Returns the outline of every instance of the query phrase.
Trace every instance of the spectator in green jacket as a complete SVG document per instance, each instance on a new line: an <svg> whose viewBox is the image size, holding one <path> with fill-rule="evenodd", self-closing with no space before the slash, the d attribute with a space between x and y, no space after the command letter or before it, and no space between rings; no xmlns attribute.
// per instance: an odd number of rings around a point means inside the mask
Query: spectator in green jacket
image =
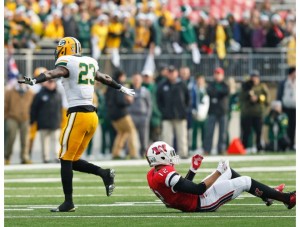
<svg viewBox="0 0 300 227"><path fill-rule="evenodd" d="M242 141L244 146L248 149L248 141L252 128L256 135L256 147L257 151L261 151L263 148L261 142L261 138L263 122L266 107L269 105L269 101L270 97L268 88L265 84L260 82L260 74L257 70L253 70L250 75L251 77L249 80L243 83L240 95L241 122L242 136Z"/></svg>
<svg viewBox="0 0 300 227"><path fill-rule="evenodd" d="M123 32L121 36L121 45L120 49L121 53L132 53L133 48L135 41L135 32L133 27L131 26L130 21L130 17L131 17L130 13L126 12L125 12L123 16Z"/></svg>
<svg viewBox="0 0 300 227"><path fill-rule="evenodd" d="M195 64L199 64L200 62L201 57L200 52L197 45L197 39L195 29L188 17L191 12L191 7L189 6L182 6L181 9L183 15L180 20L181 26L181 39L183 43L184 46L186 46L188 51L191 51L193 61Z"/></svg>
<svg viewBox="0 0 300 227"><path fill-rule="evenodd" d="M91 29L91 24L90 17L87 11L82 11L80 15L80 19L77 23L78 29L78 40L80 41L82 48L90 48L90 41L91 37L90 33Z"/></svg>
<svg viewBox="0 0 300 227"><path fill-rule="evenodd" d="M181 37L182 41L185 45L189 45L196 42L197 41L196 36L196 34L193 26L188 17L188 16L191 11L190 7L188 6L182 6L181 9L183 15L180 20L181 24Z"/></svg>
<svg viewBox="0 0 300 227"><path fill-rule="evenodd" d="M101 142L102 140L101 147L101 154L106 155L108 150L109 155L111 152L113 144L116 134L116 132L113 127L111 121L108 116L107 110L107 106L105 100L106 87L98 87L95 91L98 98L98 107L97 112L101 129Z"/></svg>
<svg viewBox="0 0 300 227"><path fill-rule="evenodd" d="M192 104L193 110L192 108L193 120L192 142L192 146L191 149L195 152L197 152L198 148L199 148L197 144L198 140L198 131L202 132L201 133L201 145L203 148L204 141L205 129L205 125L209 107L209 97L207 93L206 88L207 87L205 78L202 74L196 78L196 97L192 96Z"/></svg>
<svg viewBox="0 0 300 227"><path fill-rule="evenodd" d="M10 17L12 16L12 12L7 12L5 13L4 22L4 43L6 47L11 43L11 27L10 23L9 18Z"/></svg>
<svg viewBox="0 0 300 227"><path fill-rule="evenodd" d="M266 147L266 150L275 151L284 151L289 147L290 143L290 139L289 139L287 134L288 122L288 117L286 113L282 112L282 105L280 101L273 101L271 104L271 109L264 122L268 127L268 138L269 142Z"/></svg>

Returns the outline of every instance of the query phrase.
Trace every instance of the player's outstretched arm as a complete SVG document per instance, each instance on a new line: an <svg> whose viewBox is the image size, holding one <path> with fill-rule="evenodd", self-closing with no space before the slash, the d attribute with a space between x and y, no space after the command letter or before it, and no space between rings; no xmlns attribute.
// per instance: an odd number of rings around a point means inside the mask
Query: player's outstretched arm
<svg viewBox="0 0 300 227"><path fill-rule="evenodd" d="M223 160L219 161L217 168L218 169L209 176L202 181L206 184L207 189L212 186L219 177L228 169L229 165L229 161L228 161Z"/></svg>
<svg viewBox="0 0 300 227"><path fill-rule="evenodd" d="M203 158L204 157L199 154L197 154L193 156L191 161L191 165L189 170L185 178L186 179L192 181L194 177L195 176L197 171L200 167L202 163Z"/></svg>
<svg viewBox="0 0 300 227"><path fill-rule="evenodd" d="M102 73L98 71L96 73L95 79L100 82L113 88L119 90L119 91L131 96L134 96L135 94L134 90L132 89L127 88L118 83L108 75Z"/></svg>
<svg viewBox="0 0 300 227"><path fill-rule="evenodd" d="M17 82L22 83L24 83L30 85L36 85L34 84L45 82L45 81L61 77L68 77L69 73L68 69L67 69L63 67L59 67L59 66L52 70L46 71L42 73L35 78L28 77L24 76L24 80L20 80Z"/></svg>
<svg viewBox="0 0 300 227"><path fill-rule="evenodd" d="M181 177L173 187L173 188L175 191L187 193L199 195L203 194L206 190L212 186L216 181L228 168L228 162L226 161L221 160L218 165L217 170L214 172L202 182L200 184L196 184L189 180Z"/></svg>

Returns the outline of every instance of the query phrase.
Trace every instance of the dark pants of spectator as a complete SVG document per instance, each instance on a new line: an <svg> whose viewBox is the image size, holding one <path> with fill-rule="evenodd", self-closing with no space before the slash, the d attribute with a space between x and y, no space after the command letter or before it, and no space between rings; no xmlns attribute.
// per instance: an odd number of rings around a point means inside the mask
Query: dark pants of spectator
<svg viewBox="0 0 300 227"><path fill-rule="evenodd" d="M101 147L102 154L105 154L107 148L109 150L109 154L111 152L113 145L114 140L116 136L116 132L112 125L110 120L103 120L105 121L101 122L102 136L102 149ZM107 139L107 134L109 137L109 142Z"/></svg>
<svg viewBox="0 0 300 227"><path fill-rule="evenodd" d="M198 146L197 147L198 137L198 133L200 130L201 134L201 143L202 147L204 143L205 129L205 121L200 121L194 120L193 123L192 140L192 148L190 149L195 150L196 150Z"/></svg>
<svg viewBox="0 0 300 227"><path fill-rule="evenodd" d="M262 130L263 122L263 118L261 117L243 116L241 118L242 136L242 140L244 147L248 148L248 145L249 137L251 134L252 129L253 129L255 134L256 134L256 147L258 151L262 150L261 139Z"/></svg>
<svg viewBox="0 0 300 227"><path fill-rule="evenodd" d="M161 125L150 125L150 139L153 143L154 142L161 140L161 135L162 129Z"/></svg>
<svg viewBox="0 0 300 227"><path fill-rule="evenodd" d="M284 136L284 137L277 140L272 141L268 144L267 145L265 149L265 150L270 151L284 151L288 148L290 147L290 138L289 140L288 136Z"/></svg>
<svg viewBox="0 0 300 227"><path fill-rule="evenodd" d="M132 118L138 134L140 144L140 148L139 152L141 157L145 157L145 153L149 145L149 119L148 119L144 117L132 116Z"/></svg>
<svg viewBox="0 0 300 227"><path fill-rule="evenodd" d="M217 149L219 155L226 151L226 142L227 130L226 132L227 126L228 116L226 115L216 116L218 115L209 115L206 122L205 127L205 137L204 141L203 148L205 152L211 153L213 139L216 122L219 126L219 133Z"/></svg>
<svg viewBox="0 0 300 227"><path fill-rule="evenodd" d="M290 149L294 150L295 139L296 121L296 109L294 108L283 108L283 112L287 114L288 118L288 128L287 130L288 136L290 139L291 144L290 145Z"/></svg>

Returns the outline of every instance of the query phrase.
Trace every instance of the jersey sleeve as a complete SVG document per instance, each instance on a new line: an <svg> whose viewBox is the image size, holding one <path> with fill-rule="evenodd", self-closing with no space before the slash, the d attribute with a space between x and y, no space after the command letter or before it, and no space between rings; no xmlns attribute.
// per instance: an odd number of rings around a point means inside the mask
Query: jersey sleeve
<svg viewBox="0 0 300 227"><path fill-rule="evenodd" d="M172 189L174 185L176 185L180 178L180 176L177 172L173 171L174 172L171 172L166 176L165 181L165 185L168 187L172 187Z"/></svg>
<svg viewBox="0 0 300 227"><path fill-rule="evenodd" d="M157 175L157 179L159 183L164 185L172 189L173 192L176 192L173 189L173 188L178 182L180 178L180 176L172 166L167 166L161 169L160 170Z"/></svg>
<svg viewBox="0 0 300 227"><path fill-rule="evenodd" d="M62 56L60 57L59 57L55 63L55 67L61 66L62 67L68 68L68 64L70 61L69 57L67 56Z"/></svg>

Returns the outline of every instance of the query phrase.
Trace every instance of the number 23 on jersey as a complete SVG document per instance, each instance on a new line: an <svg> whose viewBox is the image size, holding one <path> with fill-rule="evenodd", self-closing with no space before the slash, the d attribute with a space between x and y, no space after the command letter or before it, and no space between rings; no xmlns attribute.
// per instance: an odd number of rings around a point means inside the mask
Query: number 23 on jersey
<svg viewBox="0 0 300 227"><path fill-rule="evenodd" d="M87 64L82 62L78 64L80 69L78 80L78 84L89 85L94 85L96 72L94 64Z"/></svg>

